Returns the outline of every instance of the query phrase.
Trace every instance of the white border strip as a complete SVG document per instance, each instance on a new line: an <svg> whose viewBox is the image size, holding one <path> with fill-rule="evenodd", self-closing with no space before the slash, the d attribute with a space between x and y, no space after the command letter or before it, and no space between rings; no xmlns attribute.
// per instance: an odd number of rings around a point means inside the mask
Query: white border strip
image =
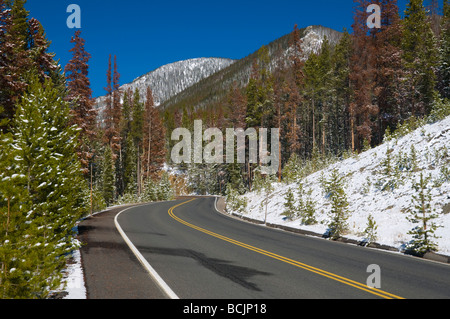
<svg viewBox="0 0 450 319"><path fill-rule="evenodd" d="M131 209L136 208L136 206L125 209L118 213L115 217L115 225L117 229L129 247L141 263L151 276L156 282L167 296L171 299L180 299L165 282L148 262L142 255L134 245L125 233L121 227L118 222L118 216L124 212Z"/></svg>

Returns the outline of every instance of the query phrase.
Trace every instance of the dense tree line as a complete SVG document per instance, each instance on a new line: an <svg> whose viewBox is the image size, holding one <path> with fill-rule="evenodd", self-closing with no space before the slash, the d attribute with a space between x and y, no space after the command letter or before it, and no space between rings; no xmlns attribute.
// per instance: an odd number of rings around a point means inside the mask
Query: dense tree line
<svg viewBox="0 0 450 319"><path fill-rule="evenodd" d="M237 82L231 86L228 96L219 104L196 108L185 107L165 112L166 127L192 127L193 119L202 119L205 127L233 128L281 128L281 140L279 180L286 177L282 173L284 168L296 166L291 162L316 161L330 157L342 157L349 153L355 153L382 143L386 131L392 132L409 121L428 116L443 104L448 105L449 93L449 1L445 0L442 15L436 8L436 0L429 6L425 6L422 0L410 0L402 18L396 0L381 0L377 1L357 0L354 7L354 20L351 34L345 30L337 43L333 44L325 37L320 50L307 55L302 49L301 33L296 25L290 36L288 52L285 56L285 63L278 63L275 68L271 62L275 58L264 45L255 56L249 81L243 85ZM209 169L221 172L213 186L201 185L202 192L225 192L225 188L219 185L244 185L243 191L251 189L257 170L255 164L246 164L207 166L198 173L204 175ZM369 28L367 7L374 3L381 7L381 28Z"/></svg>

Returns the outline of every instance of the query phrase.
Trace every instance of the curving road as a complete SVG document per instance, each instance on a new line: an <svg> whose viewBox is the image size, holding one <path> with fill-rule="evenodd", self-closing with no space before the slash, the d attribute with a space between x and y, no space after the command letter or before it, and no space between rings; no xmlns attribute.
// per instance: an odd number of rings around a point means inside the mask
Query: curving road
<svg viewBox="0 0 450 319"><path fill-rule="evenodd" d="M116 223L139 253L166 289L166 295L173 298L188 299L280 299L325 298L329 299L398 298L428 298L437 299L450 297L450 266L398 254L355 246L276 230L243 222L219 213L215 208L215 198L199 198L139 206L128 209L116 216ZM379 265L381 289L369 288L366 283L369 277L368 266Z"/></svg>

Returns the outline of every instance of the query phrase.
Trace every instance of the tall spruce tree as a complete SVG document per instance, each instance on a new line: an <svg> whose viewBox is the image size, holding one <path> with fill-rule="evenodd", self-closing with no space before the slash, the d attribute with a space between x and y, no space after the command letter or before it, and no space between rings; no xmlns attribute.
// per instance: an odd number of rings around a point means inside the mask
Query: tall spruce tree
<svg viewBox="0 0 450 319"><path fill-rule="evenodd" d="M81 167L76 154L77 142L77 127L68 125L69 107L60 95L60 91L47 79L42 85L37 76L32 76L27 92L18 105L14 123L10 149L15 163L9 167L15 178L11 182L11 189L22 190L13 198L21 197L20 205L10 205L9 212L17 217L15 229L20 236L15 238L17 247L22 247L21 251L15 250L19 255L8 255L6 261L11 265L10 260L20 259L14 266L12 289L16 284L19 289L12 292L23 298L46 298L52 289L59 287L61 280L61 272L66 262L64 255L75 249L73 229L77 220L88 211L84 205L83 190L86 186L81 171ZM1 195L12 199L11 194L5 193Z"/></svg>
<svg viewBox="0 0 450 319"><path fill-rule="evenodd" d="M332 104L334 107L331 126L332 132L331 136L333 148L338 154L350 149L351 146L348 132L350 131L349 118L349 106L351 93L349 81L350 65L350 58L352 55L352 40L350 35L345 29L342 37L335 47L332 56L332 67L333 71L332 78L332 84L334 92L334 100Z"/></svg>

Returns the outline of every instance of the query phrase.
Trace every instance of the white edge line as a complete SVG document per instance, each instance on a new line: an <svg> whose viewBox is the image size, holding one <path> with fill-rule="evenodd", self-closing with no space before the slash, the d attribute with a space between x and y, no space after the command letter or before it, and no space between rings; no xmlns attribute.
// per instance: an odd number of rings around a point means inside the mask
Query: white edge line
<svg viewBox="0 0 450 319"><path fill-rule="evenodd" d="M131 207L124 210L118 213L115 217L115 225L122 237L134 254L138 259L151 276L156 282L167 296L171 299L180 299L159 275L154 269L142 255L134 245L125 233L121 227L118 222L118 216L124 212L133 208L137 208L136 207Z"/></svg>

